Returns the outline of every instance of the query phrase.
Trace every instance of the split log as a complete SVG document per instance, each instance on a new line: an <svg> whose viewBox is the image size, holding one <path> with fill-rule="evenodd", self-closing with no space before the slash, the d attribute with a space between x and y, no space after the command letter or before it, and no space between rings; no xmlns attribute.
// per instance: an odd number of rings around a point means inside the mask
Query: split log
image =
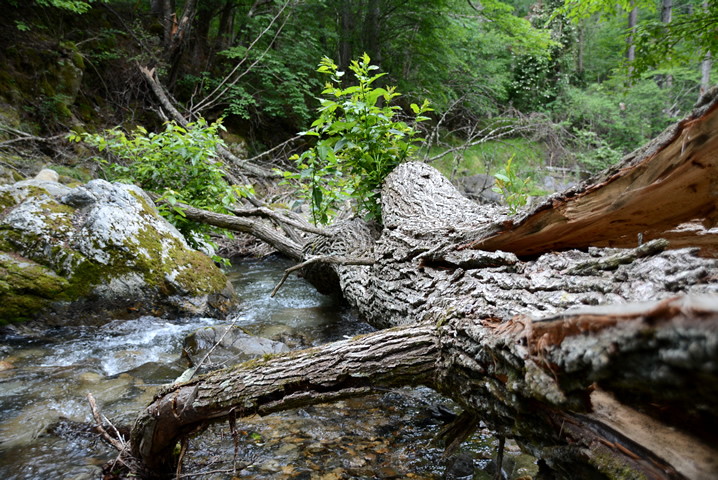
<svg viewBox="0 0 718 480"><path fill-rule="evenodd" d="M340 222L301 246L302 260L318 256L371 259L371 265L309 264L304 275L324 292L335 288L375 326L394 328L348 341L238 366L168 388L141 415L132 431L132 452L151 472L165 469L173 446L181 436L230 415L268 412L367 393L378 387L424 384L459 402L470 417L480 419L502 435L514 438L539 459L543 470L558 478L601 476L612 478L715 478L718 474L718 437L718 260L698 256L699 249L657 238L628 250L602 246L612 234L619 240L639 232L657 232L705 215L712 222L711 193L700 189L703 203L671 211L647 209L642 217L632 203L644 203L666 183L684 189L699 179L689 167L712 154L700 145L715 145L711 136L689 148L691 156L683 157L673 143L623 168L600 188L585 188L586 195L572 208L540 209L519 223L510 250L479 250L477 240L512 225L499 207L477 206L460 195L435 169L420 163L401 164L386 180L382 190L383 230L357 219ZM703 121L714 122L716 95L690 125L699 132ZM219 226L231 228L230 217L191 212ZM584 212L571 219L582 235L573 235L564 212ZM619 220L614 233L602 222L603 214ZM715 165L707 161L700 177L713 178ZM549 236L550 231L567 236L567 244ZM519 239L538 238L536 250ZM587 205L594 205L602 215L592 215ZM601 229L590 228L591 221L600 222ZM615 186L630 178L622 190ZM647 185L642 176L654 179Z"/></svg>

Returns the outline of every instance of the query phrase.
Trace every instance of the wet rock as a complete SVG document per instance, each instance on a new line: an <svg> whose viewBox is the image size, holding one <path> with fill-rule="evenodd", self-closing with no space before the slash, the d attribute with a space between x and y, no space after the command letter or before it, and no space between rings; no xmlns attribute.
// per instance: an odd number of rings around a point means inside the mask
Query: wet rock
<svg viewBox="0 0 718 480"><path fill-rule="evenodd" d="M0 187L0 269L9 273L0 281L0 295L5 300L0 306L0 324L29 320L41 321L48 325L63 325L105 322L112 319L133 318L149 314L156 316L225 316L234 303L234 290L224 275L207 256L190 248L181 234L158 214L152 202L141 189L135 186L96 180L72 189L55 181L41 179L48 175Z"/></svg>
<svg viewBox="0 0 718 480"><path fill-rule="evenodd" d="M445 480L470 480L473 478L475 469L472 455L466 452L462 452L449 459L444 477Z"/></svg>
<svg viewBox="0 0 718 480"><path fill-rule="evenodd" d="M505 479L512 478L512 473L515 467L515 461L513 457L508 455L504 455L502 463L502 472L500 478ZM498 466L495 459L491 459L483 469L484 472L495 478L497 472Z"/></svg>
<svg viewBox="0 0 718 480"><path fill-rule="evenodd" d="M391 466L384 466L375 471L375 476L381 479L389 479L404 478L404 475L399 472L398 470Z"/></svg>
<svg viewBox="0 0 718 480"><path fill-rule="evenodd" d="M211 363L232 364L239 363L265 355L270 355L290 350L285 344L264 338L251 335L236 326L221 325L198 329L184 339L184 355L193 362L199 362L211 348L218 345L211 353Z"/></svg>
<svg viewBox="0 0 718 480"><path fill-rule="evenodd" d="M69 472L64 478L66 480L93 480L99 478L102 474L102 468L98 466L85 466L83 467L79 467L73 471Z"/></svg>
<svg viewBox="0 0 718 480"><path fill-rule="evenodd" d="M449 407L443 404L435 404L428 408L427 412L431 417L444 423L448 423L454 420L458 415Z"/></svg>
<svg viewBox="0 0 718 480"><path fill-rule="evenodd" d="M152 385L161 385L170 383L182 373L185 369L173 364L166 364L155 362L148 362L125 372L133 377L140 379L146 383Z"/></svg>

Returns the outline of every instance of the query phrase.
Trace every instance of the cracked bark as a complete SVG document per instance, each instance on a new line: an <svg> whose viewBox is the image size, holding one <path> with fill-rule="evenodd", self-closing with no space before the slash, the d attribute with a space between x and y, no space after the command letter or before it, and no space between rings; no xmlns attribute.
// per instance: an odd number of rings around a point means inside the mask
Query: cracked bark
<svg viewBox="0 0 718 480"><path fill-rule="evenodd" d="M698 110L659 139L631 156L592 186L585 185L549 201L514 223L499 207L478 206L461 196L434 168L418 163L401 164L386 180L382 194L384 225L381 230L356 218L339 223L290 250L297 260L321 256L373 258L372 265L310 264L304 275L322 291L339 291L375 326L389 329L358 338L237 366L166 389L140 416L132 432L132 453L152 472L165 470L173 447L183 434L236 412L258 414L367 393L378 387L424 384L452 398L500 434L515 439L560 479L602 475L609 478L717 478L718 466L718 332L718 263L711 255L715 246L690 229L667 241L659 235L695 219L711 225L715 216L715 137L718 99L715 91ZM643 232L648 242L638 247L635 232ZM206 222L229 222L225 217L204 216ZM614 241L631 249L607 247ZM683 203L682 194L695 195Z"/></svg>

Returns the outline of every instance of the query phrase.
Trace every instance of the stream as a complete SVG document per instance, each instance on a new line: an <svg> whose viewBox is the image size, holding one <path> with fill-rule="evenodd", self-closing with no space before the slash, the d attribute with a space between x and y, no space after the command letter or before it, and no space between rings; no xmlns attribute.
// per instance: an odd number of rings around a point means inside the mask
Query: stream
<svg viewBox="0 0 718 480"><path fill-rule="evenodd" d="M67 327L49 330L32 337L0 336L0 480L78 480L103 479L102 465L115 459L118 454L86 429L93 421L86 396L89 391L95 396L100 412L115 425L131 425L138 413L148 404L161 385L173 382L188 366L181 358L183 338L199 328L235 322L249 333L280 341L295 349L318 345L374 330L347 307L318 293L302 279L291 276L273 299L268 296L290 263L273 255L261 261L238 261L227 272L243 303L235 319L184 318L169 320L152 317L112 322L100 327ZM444 479L446 467L441 460L442 449L431 443L434 435L458 409L452 402L425 388L407 388L345 401L238 420L239 440L235 458L235 447L226 422L216 424L190 441L181 478L217 479L321 479L325 480L391 478ZM472 457L476 473L462 478L491 479L483 470L495 453L496 441L487 430L481 430L460 448ZM504 470L511 479L537 472L532 458L522 454L516 445L507 441Z"/></svg>

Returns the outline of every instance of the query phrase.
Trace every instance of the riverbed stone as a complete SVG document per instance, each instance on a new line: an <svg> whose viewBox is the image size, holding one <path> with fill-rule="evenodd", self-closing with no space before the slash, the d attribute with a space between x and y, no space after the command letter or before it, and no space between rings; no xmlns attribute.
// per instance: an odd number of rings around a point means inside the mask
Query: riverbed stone
<svg viewBox="0 0 718 480"><path fill-rule="evenodd" d="M288 346L283 343L249 334L239 327L230 325L218 325L199 329L185 337L183 354L197 363L216 345L211 354L211 363L220 363L235 364L259 357L289 351Z"/></svg>
<svg viewBox="0 0 718 480"><path fill-rule="evenodd" d="M225 276L209 257L189 247L183 236L159 214L150 198L136 186L95 180L73 189L52 180L32 179L0 186L0 296L4 300L0 306L0 325L27 320L39 321L49 325L90 324L104 323L113 319L136 318L143 315L166 316L209 316L223 318L232 309L235 299L233 288Z"/></svg>

